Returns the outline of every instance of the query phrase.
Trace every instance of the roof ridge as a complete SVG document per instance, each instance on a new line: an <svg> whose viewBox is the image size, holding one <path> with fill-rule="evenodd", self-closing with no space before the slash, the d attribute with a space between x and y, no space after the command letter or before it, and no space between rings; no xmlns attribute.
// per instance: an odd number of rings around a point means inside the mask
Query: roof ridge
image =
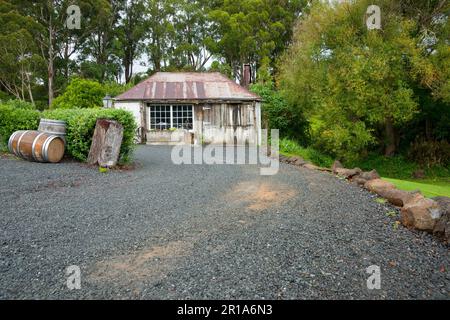
<svg viewBox="0 0 450 320"><path fill-rule="evenodd" d="M219 72L163 72L159 71L150 76L123 93L115 97L115 100L168 100L172 99L181 100L250 100L262 100L259 96L240 85L225 75ZM165 85L171 83L181 83L181 86ZM192 79L187 78L193 75ZM179 79L176 79L178 75Z"/></svg>

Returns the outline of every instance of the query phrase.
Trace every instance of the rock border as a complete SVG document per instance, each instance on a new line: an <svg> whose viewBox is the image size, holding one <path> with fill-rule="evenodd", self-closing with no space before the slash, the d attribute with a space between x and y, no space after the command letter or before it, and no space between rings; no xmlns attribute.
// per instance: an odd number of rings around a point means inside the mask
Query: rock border
<svg viewBox="0 0 450 320"><path fill-rule="evenodd" d="M376 170L365 172L359 168L347 169L336 159L331 168L326 168L318 167L298 156L288 157L280 154L279 161L288 164L312 170L327 172L378 195L400 209L401 214L400 221L402 225L410 229L415 229L427 232L432 234L446 244L450 244L450 197L436 197L432 199L426 198L418 191L409 192L397 189L393 184L382 179Z"/></svg>

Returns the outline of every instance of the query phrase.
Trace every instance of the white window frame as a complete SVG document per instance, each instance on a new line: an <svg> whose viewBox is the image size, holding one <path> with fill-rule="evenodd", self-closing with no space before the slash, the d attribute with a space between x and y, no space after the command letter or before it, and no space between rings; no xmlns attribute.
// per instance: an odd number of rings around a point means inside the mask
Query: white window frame
<svg viewBox="0 0 450 320"><path fill-rule="evenodd" d="M170 108L170 129L181 129L179 128L174 128L173 118L173 107L176 106L183 106L191 107L192 121L192 129L186 129L182 128L182 130L194 130L195 126L195 122L194 105L190 104L147 104L147 120L148 130L155 130L155 128L151 128L151 107L155 107L160 106L158 107L165 106L169 106Z"/></svg>

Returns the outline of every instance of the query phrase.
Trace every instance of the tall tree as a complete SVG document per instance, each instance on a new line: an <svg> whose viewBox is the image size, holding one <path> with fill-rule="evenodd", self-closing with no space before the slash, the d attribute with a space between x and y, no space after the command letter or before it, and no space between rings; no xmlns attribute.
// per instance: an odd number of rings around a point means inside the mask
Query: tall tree
<svg viewBox="0 0 450 320"><path fill-rule="evenodd" d="M117 30L118 40L118 54L121 59L126 83L129 83L133 74L133 65L136 59L138 59L144 50L145 22L145 4L144 0L126 0L120 13L121 16Z"/></svg>
<svg viewBox="0 0 450 320"><path fill-rule="evenodd" d="M75 57L85 45L92 33L96 31L101 20L98 20L99 11L101 12L110 5L108 0L78 0L78 1L72 3L78 5L80 9L81 15L80 29L75 29L63 28L58 35L58 55L60 71L63 86L67 84L72 74L77 71L77 67ZM69 0L66 5L72 4Z"/></svg>
<svg viewBox="0 0 450 320"><path fill-rule="evenodd" d="M190 1L180 1L174 2L176 14L174 16L173 20L175 31L174 45L175 49L173 53L173 57L171 63L182 69L189 69L195 71L204 70L206 65L211 58L213 54L209 49L213 47L218 39L215 39L211 29L212 23L208 19L207 15L210 10L210 1L204 0L194 0Z"/></svg>
<svg viewBox="0 0 450 320"><path fill-rule="evenodd" d="M415 68L421 71L414 74L415 90L419 103L419 112L409 132L410 139L420 136L429 140L450 138L450 128L448 124L450 120L450 25L450 2L445 0L394 0L391 4L398 14L414 21L416 26L412 33L418 46L422 51L422 56L425 57L420 68Z"/></svg>
<svg viewBox="0 0 450 320"><path fill-rule="evenodd" d="M32 90L34 85L38 82L43 62L39 54L38 48L33 40L40 30L40 25L35 22L32 18L23 16L18 12L16 7L5 1L0 1L0 85L7 91L18 99L23 100L30 100L34 105L34 99Z"/></svg>
<svg viewBox="0 0 450 320"><path fill-rule="evenodd" d="M311 133L317 146L344 159L355 159L369 144L378 144L382 146L386 155L391 155L396 152L399 140L398 128L412 120L418 109L417 100L414 93L414 82L416 78L428 74L430 65L417 43L414 33L418 26L414 20L403 17L397 13L391 0L378 1L383 13L382 20L382 30L368 30L362 20L371 1L360 0L355 2L338 4L334 6L323 3L317 4L309 15L300 21L296 30L295 42L283 60L281 80L290 101L303 110L311 124Z"/></svg>
<svg viewBox="0 0 450 320"><path fill-rule="evenodd" d="M160 71L164 65L165 68L173 51L173 41L175 33L175 29L173 23L173 19L175 12L174 0L146 0L147 11L146 9L147 20L145 24L147 41L146 46L146 52L153 71Z"/></svg>
<svg viewBox="0 0 450 320"><path fill-rule="evenodd" d="M108 80L117 80L120 76L120 59L117 54L117 47L118 25L120 18L120 13L125 4L126 0L110 0L103 6L94 8L98 10L92 14L95 16L95 24L90 34L87 38L82 47L78 58L81 63L81 73L88 77L97 79L101 82Z"/></svg>
<svg viewBox="0 0 450 320"><path fill-rule="evenodd" d="M60 70L57 67L58 59L65 61L60 65L64 65L65 77L69 76L67 68L70 58L79 48L84 41L86 36L92 34L92 22L96 22L99 16L96 11L101 10L107 10L108 6L107 0L81 0L76 3L82 10L82 17L81 30L69 30L65 27L68 16L66 11L69 5L74 4L69 0L43 0L39 1L25 0L11 0L10 2L19 8L20 13L31 18L40 25L39 31L34 38L39 48L41 57L45 61L47 68L46 83L48 90L48 101L50 105L55 95L55 78ZM97 15L92 18L92 14ZM99 22L104 21L100 19Z"/></svg>
<svg viewBox="0 0 450 320"><path fill-rule="evenodd" d="M38 33L35 39L40 49L41 55L45 62L47 67L47 75L46 79L48 91L48 99L50 105L54 97L55 61L58 49L57 46L57 35L64 27L66 17L64 9L65 9L65 1L61 0L46 0L35 2L37 1L23 0L17 0L12 2L17 4L25 15L32 17L38 23L42 26L43 32Z"/></svg>
<svg viewBox="0 0 450 320"><path fill-rule="evenodd" d="M252 63L254 67L258 68L266 57L271 61L273 68L277 58L290 42L292 34L292 28L297 18L306 7L308 1L300 0L288 0L284 1L274 0L244 0L240 1L225 0L217 1L209 15L210 20L213 24L214 31L219 37L218 42L209 49L217 55L223 57L232 68L234 77L242 80L242 64L247 63Z"/></svg>

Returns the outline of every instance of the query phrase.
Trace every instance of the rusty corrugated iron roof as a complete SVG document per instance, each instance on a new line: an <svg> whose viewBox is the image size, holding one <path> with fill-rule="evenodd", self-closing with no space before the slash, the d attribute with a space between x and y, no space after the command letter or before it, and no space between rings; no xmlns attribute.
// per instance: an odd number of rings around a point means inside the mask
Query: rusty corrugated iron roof
<svg viewBox="0 0 450 320"><path fill-rule="evenodd" d="M257 101L261 100L260 97L234 82L218 72L207 73L193 72L158 72L153 75L124 93L116 97L115 100L147 100L164 101L187 100L191 101L198 100L234 100Z"/></svg>

